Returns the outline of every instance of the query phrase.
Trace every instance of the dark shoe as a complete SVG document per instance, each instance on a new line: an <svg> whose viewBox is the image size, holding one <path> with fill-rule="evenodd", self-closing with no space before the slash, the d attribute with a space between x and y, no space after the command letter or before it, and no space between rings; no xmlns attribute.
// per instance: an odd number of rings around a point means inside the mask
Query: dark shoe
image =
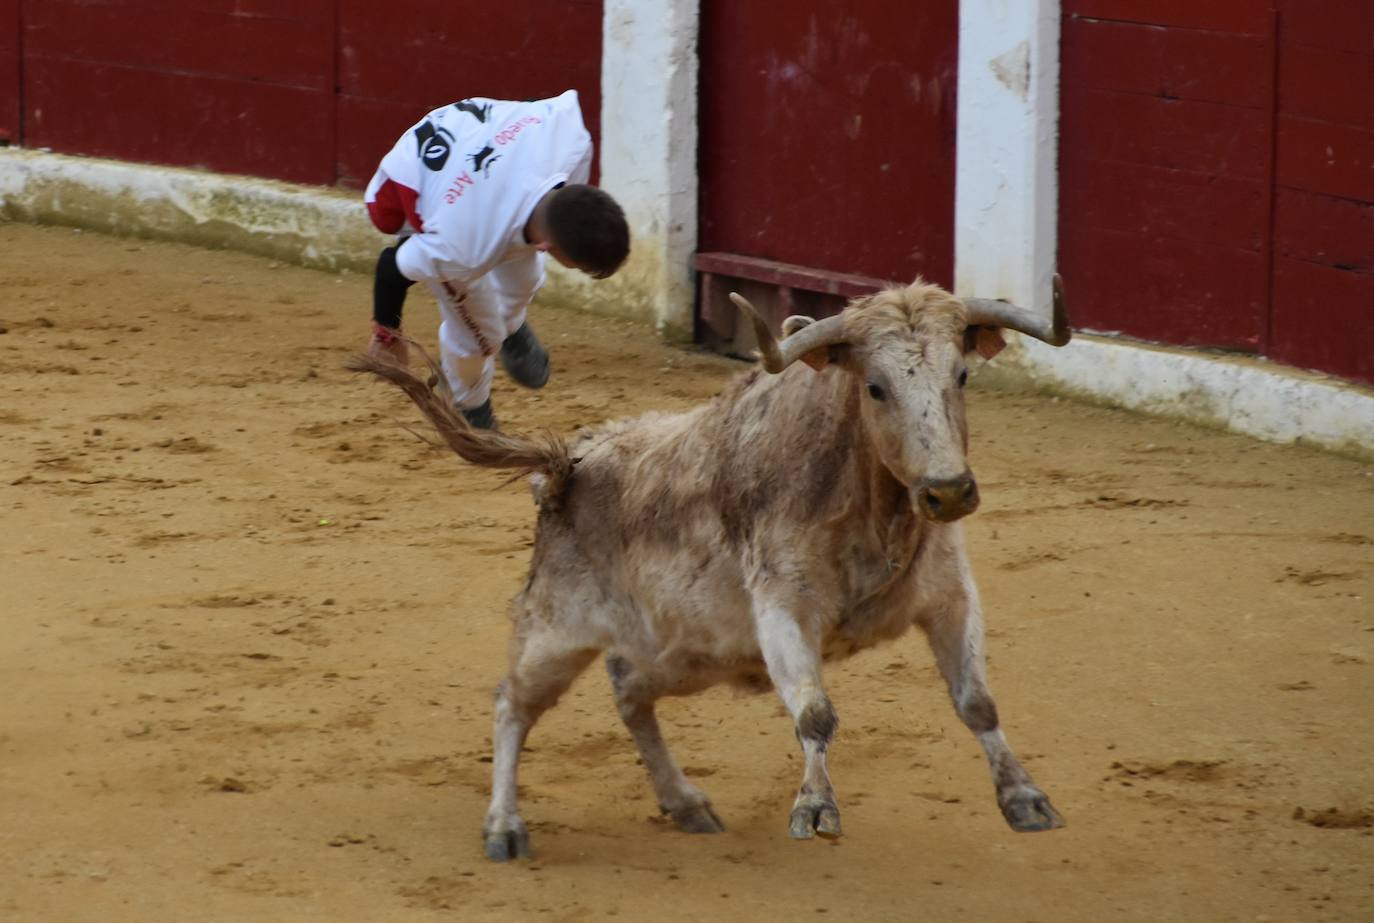
<svg viewBox="0 0 1374 923"><path fill-rule="evenodd" d="M498 428L493 412L491 399L489 397L484 403L475 408L469 409L460 409L460 413L466 419L470 426L476 429L497 430Z"/></svg>
<svg viewBox="0 0 1374 923"><path fill-rule="evenodd" d="M543 348L527 322L514 333L505 339L500 349L500 356L503 366L512 379L524 387L534 389L542 388L549 379L549 359L547 351Z"/></svg>

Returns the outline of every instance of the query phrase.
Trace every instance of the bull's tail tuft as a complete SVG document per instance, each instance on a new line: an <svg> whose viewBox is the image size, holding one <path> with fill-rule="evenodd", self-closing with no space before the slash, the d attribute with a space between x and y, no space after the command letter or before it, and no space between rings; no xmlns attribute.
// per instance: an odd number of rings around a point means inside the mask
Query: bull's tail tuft
<svg viewBox="0 0 1374 923"><path fill-rule="evenodd" d="M518 474L541 473L546 477L542 492L548 498L558 497L572 471L573 464L566 442L554 433L545 432L527 438L495 431L474 429L451 402L440 366L411 339L410 344L423 356L434 373L427 383L408 369L388 360L359 354L346 360L344 367L351 371L366 372L391 382L405 392L429 421L446 444L463 459L478 466L501 469L516 469Z"/></svg>

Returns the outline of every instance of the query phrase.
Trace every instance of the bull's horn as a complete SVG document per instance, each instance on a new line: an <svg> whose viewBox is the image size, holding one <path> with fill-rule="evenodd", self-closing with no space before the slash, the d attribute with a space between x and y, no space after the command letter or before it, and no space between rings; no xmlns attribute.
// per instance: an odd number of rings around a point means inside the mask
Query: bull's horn
<svg viewBox="0 0 1374 923"><path fill-rule="evenodd" d="M1006 327L1028 335L1056 347L1066 345L1072 337L1072 329L1068 322L1061 277L1056 273L1053 278L1053 301L1052 319L1048 321L1028 310L1004 301L976 298L962 299L969 311L970 324L990 326Z"/></svg>
<svg viewBox="0 0 1374 923"><path fill-rule="evenodd" d="M838 314L810 324L787 337L779 344L766 323L747 299L735 292L731 292L729 297L749 318L753 325L764 368L771 373L780 373L803 355L815 349L844 342L843 318Z"/></svg>

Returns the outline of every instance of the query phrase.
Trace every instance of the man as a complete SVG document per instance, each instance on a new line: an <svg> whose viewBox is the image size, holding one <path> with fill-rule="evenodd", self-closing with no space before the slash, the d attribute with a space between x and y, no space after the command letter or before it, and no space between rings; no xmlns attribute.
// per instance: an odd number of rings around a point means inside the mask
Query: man
<svg viewBox="0 0 1374 923"><path fill-rule="evenodd" d="M496 353L513 379L528 388L541 388L548 380L548 357L525 318L530 300L544 282L544 254L599 279L610 276L622 265L629 251L629 231L621 208L607 193L588 184L592 144L583 123L576 90L554 98L524 103L475 97L435 110L406 132L382 160L364 197L372 221L382 232L402 235L397 245L381 251L374 279L374 326L368 354L407 363L406 341L398 337L406 291L413 282L424 281L437 300L442 318L439 333L440 357L456 406L473 427L496 428L490 395Z"/></svg>

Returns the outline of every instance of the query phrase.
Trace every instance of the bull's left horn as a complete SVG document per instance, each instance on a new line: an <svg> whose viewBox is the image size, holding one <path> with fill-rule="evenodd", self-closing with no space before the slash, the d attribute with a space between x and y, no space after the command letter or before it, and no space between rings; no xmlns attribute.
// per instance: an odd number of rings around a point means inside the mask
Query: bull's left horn
<svg viewBox="0 0 1374 923"><path fill-rule="evenodd" d="M1026 309L1004 301L978 298L962 299L969 311L970 324L1003 327L1015 330L1057 347L1065 345L1071 340L1072 329L1068 321L1061 277L1056 273L1053 278L1052 301L1052 316L1049 321Z"/></svg>

